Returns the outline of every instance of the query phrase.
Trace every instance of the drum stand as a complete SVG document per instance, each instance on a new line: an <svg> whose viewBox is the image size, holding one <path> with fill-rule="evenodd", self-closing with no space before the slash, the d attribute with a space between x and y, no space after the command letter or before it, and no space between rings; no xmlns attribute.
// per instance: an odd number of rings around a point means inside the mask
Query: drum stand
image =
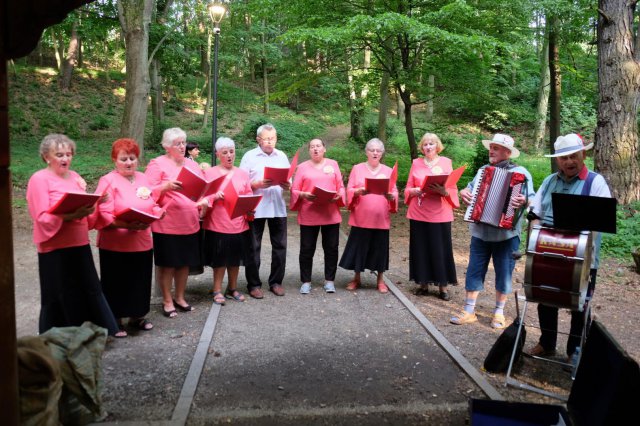
<svg viewBox="0 0 640 426"><path fill-rule="evenodd" d="M511 375L518 344L521 334L527 309L529 303L535 301L530 301L523 297L519 297L516 293L516 308L519 319L519 323L515 340L508 368L505 382L505 386L509 385L534 392L566 402L569 396L548 391L521 381L514 379ZM570 367L572 368L571 373L571 378L575 380L575 375L583 352L580 350L575 366L570 362L563 362L539 356L527 355L532 359ZM580 347L582 350L585 341L590 317L590 301L591 297L587 296L582 310L584 314L584 324L581 332ZM518 299L525 300L521 317L520 315L518 303ZM570 334L560 332L560 334Z"/></svg>

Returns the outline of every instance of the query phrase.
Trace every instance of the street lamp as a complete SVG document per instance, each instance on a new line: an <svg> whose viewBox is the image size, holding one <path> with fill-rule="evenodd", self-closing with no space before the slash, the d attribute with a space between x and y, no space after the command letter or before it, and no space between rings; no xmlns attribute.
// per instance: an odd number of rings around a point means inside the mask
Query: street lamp
<svg viewBox="0 0 640 426"><path fill-rule="evenodd" d="M216 165L215 147L215 143L217 135L217 91L218 69L218 51L220 28L220 23L226 11L225 7L222 3L212 2L207 7L209 14L214 26L214 45L213 74L212 113L212 164Z"/></svg>

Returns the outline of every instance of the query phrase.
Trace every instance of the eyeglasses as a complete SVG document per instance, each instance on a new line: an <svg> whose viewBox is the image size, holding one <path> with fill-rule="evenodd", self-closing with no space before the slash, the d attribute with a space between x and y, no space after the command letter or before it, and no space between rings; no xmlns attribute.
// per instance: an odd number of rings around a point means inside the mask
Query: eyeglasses
<svg viewBox="0 0 640 426"><path fill-rule="evenodd" d="M186 146L186 141L177 141L179 142L175 142L171 145L174 147L177 147L183 145L181 146Z"/></svg>
<svg viewBox="0 0 640 426"><path fill-rule="evenodd" d="M382 153L385 151L381 149L367 149L368 152L377 153Z"/></svg>
<svg viewBox="0 0 640 426"><path fill-rule="evenodd" d="M275 142L277 139L277 137L271 137L267 138L259 137L260 140L267 142Z"/></svg>

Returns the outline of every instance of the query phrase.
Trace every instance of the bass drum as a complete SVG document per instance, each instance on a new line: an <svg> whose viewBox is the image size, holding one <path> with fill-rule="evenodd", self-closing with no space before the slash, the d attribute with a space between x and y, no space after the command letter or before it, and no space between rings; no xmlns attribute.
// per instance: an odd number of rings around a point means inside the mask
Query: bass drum
<svg viewBox="0 0 640 426"><path fill-rule="evenodd" d="M545 227L535 225L532 229L529 237L524 284L525 294L527 300L547 305L579 311L583 310L587 293L592 251L592 233L588 231L577 232Z"/></svg>

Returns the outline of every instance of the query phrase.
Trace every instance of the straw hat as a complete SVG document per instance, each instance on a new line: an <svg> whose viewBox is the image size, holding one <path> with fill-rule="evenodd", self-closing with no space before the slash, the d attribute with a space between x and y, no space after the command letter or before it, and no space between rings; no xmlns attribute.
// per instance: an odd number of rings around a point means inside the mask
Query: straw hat
<svg viewBox="0 0 640 426"><path fill-rule="evenodd" d="M584 150L590 150L593 146L593 142L585 146L583 142L582 137L578 134L572 133L564 136L559 136L556 140L554 144L554 148L555 152L554 154L545 155L545 157L553 157L566 156Z"/></svg>
<svg viewBox="0 0 640 426"><path fill-rule="evenodd" d="M491 140L483 140L482 142L486 149L489 150L491 144L499 145L508 149L511 153L511 158L517 158L520 154L519 150L514 146L514 141L512 137L508 135L502 134L495 134Z"/></svg>

